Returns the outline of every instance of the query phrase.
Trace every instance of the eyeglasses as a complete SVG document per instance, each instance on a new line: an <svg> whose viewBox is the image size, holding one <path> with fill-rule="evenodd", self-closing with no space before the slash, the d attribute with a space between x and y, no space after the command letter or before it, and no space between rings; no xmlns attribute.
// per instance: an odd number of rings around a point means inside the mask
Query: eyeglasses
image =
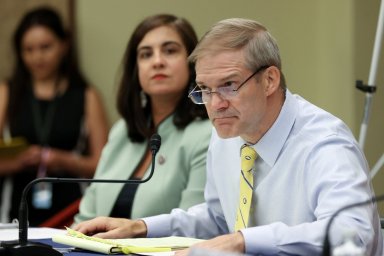
<svg viewBox="0 0 384 256"><path fill-rule="evenodd" d="M269 66L265 65L267 66L262 66L259 68L246 79L236 88L233 87L237 86L233 83L230 84L230 85L218 87L215 92L208 89L196 90L200 88L199 87L198 85L189 93L188 97L196 104L205 104L211 101L212 97L212 94L217 93L222 99L227 100L228 100L234 97L238 94L238 90L244 85L255 75L261 71L268 68Z"/></svg>

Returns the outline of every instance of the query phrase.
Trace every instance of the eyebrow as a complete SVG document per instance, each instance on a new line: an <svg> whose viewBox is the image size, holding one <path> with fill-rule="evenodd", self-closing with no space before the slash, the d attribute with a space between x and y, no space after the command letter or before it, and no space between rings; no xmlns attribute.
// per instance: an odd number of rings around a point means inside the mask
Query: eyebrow
<svg viewBox="0 0 384 256"><path fill-rule="evenodd" d="M221 87L223 83L232 79L236 77L239 77L240 76L238 72L234 72L234 73L227 75L223 78L220 79L218 83L220 85L217 87ZM202 87L202 86L204 87L208 87L205 84L197 80L195 82L197 86Z"/></svg>
<svg viewBox="0 0 384 256"><path fill-rule="evenodd" d="M184 46L182 44L176 41L166 41L161 44L161 47L165 47L169 45L175 45L180 47ZM153 46L145 45L138 47L137 52L141 51L139 50L144 50L153 48Z"/></svg>

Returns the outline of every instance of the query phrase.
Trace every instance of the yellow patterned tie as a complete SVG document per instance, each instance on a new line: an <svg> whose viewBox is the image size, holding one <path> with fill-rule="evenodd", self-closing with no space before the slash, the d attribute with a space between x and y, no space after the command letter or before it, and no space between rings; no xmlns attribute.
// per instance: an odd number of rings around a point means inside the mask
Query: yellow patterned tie
<svg viewBox="0 0 384 256"><path fill-rule="evenodd" d="M251 147L245 144L241 148L241 164L240 187L240 191L239 204L237 212L235 227L235 231L242 229L247 227L248 223L253 190L253 175L252 171L257 155L256 151Z"/></svg>

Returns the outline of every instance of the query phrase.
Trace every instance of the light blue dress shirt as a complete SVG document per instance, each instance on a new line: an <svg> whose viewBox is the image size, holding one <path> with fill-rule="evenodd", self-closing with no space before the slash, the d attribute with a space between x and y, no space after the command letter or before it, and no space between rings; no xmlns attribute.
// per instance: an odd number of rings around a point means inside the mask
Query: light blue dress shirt
<svg viewBox="0 0 384 256"><path fill-rule="evenodd" d="M325 228L332 214L343 206L366 200L373 196L373 192L368 174L368 168L364 155L347 126L341 120L308 102L299 96L293 95L287 90L284 105L276 121L264 136L253 146L260 156L256 159L254 176L255 186L249 228L241 230L245 240L246 253L266 255L319 255L322 250ZM221 139L214 129L210 143L207 160L207 182L205 192L205 203L192 207L187 212L177 208L168 214L143 219L147 223L149 237L176 235L209 238L222 234L234 232L236 214L239 198L240 146L246 142L239 137L228 139ZM335 220L330 233L332 245L340 243L343 233L351 229L355 230L367 251L367 255L383 255L383 242L376 205L372 204L342 212Z"/></svg>

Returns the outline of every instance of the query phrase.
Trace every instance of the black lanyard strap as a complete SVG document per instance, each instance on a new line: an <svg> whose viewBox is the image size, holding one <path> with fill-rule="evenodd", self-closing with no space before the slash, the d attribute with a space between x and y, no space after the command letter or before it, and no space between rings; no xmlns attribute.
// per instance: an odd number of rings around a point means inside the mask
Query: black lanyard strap
<svg viewBox="0 0 384 256"><path fill-rule="evenodd" d="M48 106L43 118L43 112L40 105L38 101L32 91L32 96L31 101L33 117L33 121L36 134L39 144L44 146L48 146L48 140L52 129L53 121L57 106L58 98L60 98L56 95L53 100L54 101L48 102Z"/></svg>

